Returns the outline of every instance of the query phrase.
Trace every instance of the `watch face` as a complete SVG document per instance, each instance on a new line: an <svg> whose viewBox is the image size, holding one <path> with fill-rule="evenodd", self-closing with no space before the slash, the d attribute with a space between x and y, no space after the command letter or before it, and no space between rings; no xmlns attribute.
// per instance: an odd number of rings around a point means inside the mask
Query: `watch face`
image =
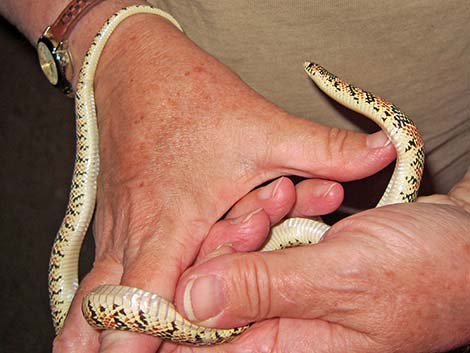
<svg viewBox="0 0 470 353"><path fill-rule="evenodd" d="M39 42L37 46L38 55L41 68L47 78L52 85L57 85L58 81L58 74L57 67L52 54L48 47L43 42Z"/></svg>

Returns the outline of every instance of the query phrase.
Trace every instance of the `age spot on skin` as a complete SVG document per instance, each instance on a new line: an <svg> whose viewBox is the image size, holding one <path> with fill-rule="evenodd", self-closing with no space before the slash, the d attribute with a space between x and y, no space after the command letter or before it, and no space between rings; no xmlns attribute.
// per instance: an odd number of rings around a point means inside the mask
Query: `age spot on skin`
<svg viewBox="0 0 470 353"><path fill-rule="evenodd" d="M135 125L141 123L144 119L145 117L142 115L138 116L140 117L136 117L138 118L133 121L133 122Z"/></svg>
<svg viewBox="0 0 470 353"><path fill-rule="evenodd" d="M201 73L207 71L201 66L197 66L195 67L190 71L186 71L184 74L184 76L188 76L192 74L190 73Z"/></svg>

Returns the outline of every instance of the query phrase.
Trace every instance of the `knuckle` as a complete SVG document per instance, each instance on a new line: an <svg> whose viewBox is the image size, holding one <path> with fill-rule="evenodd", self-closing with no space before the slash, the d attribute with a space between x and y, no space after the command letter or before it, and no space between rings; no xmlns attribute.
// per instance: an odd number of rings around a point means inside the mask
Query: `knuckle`
<svg viewBox="0 0 470 353"><path fill-rule="evenodd" d="M267 265L261 255L254 253L239 256L232 279L234 287L231 292L234 297L232 303L236 303L234 307L227 309L235 311L238 314L243 316L243 319L250 322L271 316L271 281Z"/></svg>
<svg viewBox="0 0 470 353"><path fill-rule="evenodd" d="M332 127L328 132L327 137L326 135L327 140L325 145L327 149L326 154L331 161L334 158L342 157L344 152L346 149L346 144L350 134L350 132L346 130Z"/></svg>

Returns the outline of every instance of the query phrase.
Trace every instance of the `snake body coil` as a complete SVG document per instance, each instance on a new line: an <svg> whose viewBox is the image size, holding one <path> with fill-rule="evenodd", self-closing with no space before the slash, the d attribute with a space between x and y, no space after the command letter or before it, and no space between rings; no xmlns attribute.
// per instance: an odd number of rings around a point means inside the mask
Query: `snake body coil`
<svg viewBox="0 0 470 353"><path fill-rule="evenodd" d="M69 202L64 219L54 242L49 265L49 286L51 310L56 333L61 329L78 285L78 258L80 247L94 211L99 163L98 135L93 85L94 75L100 56L108 38L119 23L129 16L138 13L152 13L163 16L181 29L175 20L166 13L148 6L131 6L120 11L108 20L93 42L81 70L76 95L76 123L77 145L76 159ZM98 328L124 330L149 334L180 343L199 345L209 345L225 342L244 331L247 327L220 330L198 326L183 318L172 304L157 295L140 289L106 284L94 290L84 298L82 306L84 316L91 325ZM317 64L305 63L306 72L319 88L341 104L366 116L378 124L387 134L397 151L397 159L394 172L383 196L377 206L415 201L422 174L424 159L423 142L413 122L394 105L387 101L341 80ZM270 240L262 250L266 251L299 245L317 243L330 226L308 219L292 218L272 228Z"/></svg>

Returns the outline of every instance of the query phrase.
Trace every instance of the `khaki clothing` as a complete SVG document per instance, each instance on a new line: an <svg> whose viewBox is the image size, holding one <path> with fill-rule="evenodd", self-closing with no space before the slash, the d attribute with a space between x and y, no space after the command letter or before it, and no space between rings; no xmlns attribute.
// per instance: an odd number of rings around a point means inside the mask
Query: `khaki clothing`
<svg viewBox="0 0 470 353"><path fill-rule="evenodd" d="M237 72L252 88L290 113L309 118L327 125L370 132L378 129L366 119L337 105L316 89L304 73L302 63L307 60L317 62L347 81L392 101L411 116L424 136L427 154L425 181L427 192L447 192L464 174L470 162L470 1L466 0L326 1L309 0L291 1L259 0L245 1L197 0L178 1L150 0L152 4L169 12L179 21L188 36L201 47Z"/></svg>

